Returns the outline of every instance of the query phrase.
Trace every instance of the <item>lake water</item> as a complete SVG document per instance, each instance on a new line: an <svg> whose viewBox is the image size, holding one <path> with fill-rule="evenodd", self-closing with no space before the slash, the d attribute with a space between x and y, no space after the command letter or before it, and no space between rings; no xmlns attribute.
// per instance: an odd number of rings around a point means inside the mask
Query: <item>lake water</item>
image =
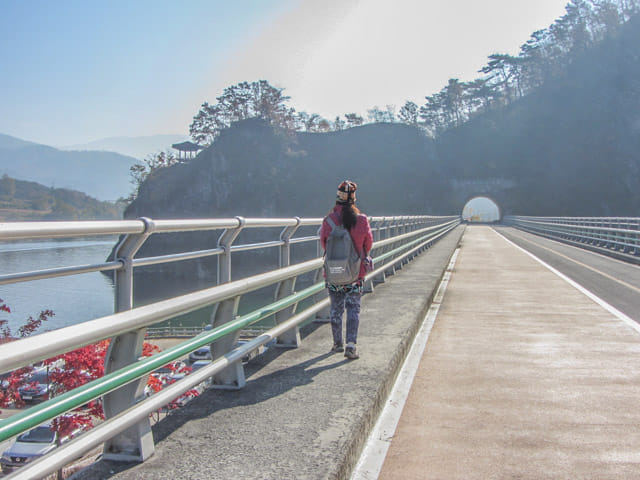
<svg viewBox="0 0 640 480"><path fill-rule="evenodd" d="M11 309L11 313L0 312L0 318L9 320L9 325L14 333L22 325L29 316L36 317L42 309L51 309L56 314L42 326L40 331L56 329L114 313L114 287L110 278L98 272L90 273L4 285L0 285L0 297ZM6 274L31 271L63 266L95 264L104 262L118 239L114 238L109 240L54 240L38 242L18 242L0 243L0 274Z"/></svg>
<svg viewBox="0 0 640 480"><path fill-rule="evenodd" d="M7 319L13 334L30 316L37 317L42 310L51 309L55 315L43 324L39 332L56 329L94 319L114 313L114 286L111 278L99 272L88 273L5 285L0 285L0 297L11 309L11 313L0 312L0 319ZM117 240L114 236L113 240L50 240L39 242L0 242L0 274L20 273L57 267L86 265L103 263L110 253ZM172 325L186 325L202 326L210 321L212 307L207 307L166 321ZM253 297L246 295L240 305L240 313L245 313L273 300L273 292L259 293ZM273 318L262 320L261 325L273 325Z"/></svg>

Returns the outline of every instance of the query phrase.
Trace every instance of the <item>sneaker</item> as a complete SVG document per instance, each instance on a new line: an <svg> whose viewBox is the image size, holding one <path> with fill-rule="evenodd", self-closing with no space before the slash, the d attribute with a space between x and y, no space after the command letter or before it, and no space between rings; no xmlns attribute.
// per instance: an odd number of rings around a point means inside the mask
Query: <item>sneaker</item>
<svg viewBox="0 0 640 480"><path fill-rule="evenodd" d="M356 351L356 347L347 347L344 354L345 357L352 360L354 359L358 359L360 357L359 356Z"/></svg>
<svg viewBox="0 0 640 480"><path fill-rule="evenodd" d="M343 352L344 350L343 344L341 343L334 343L331 349L331 352Z"/></svg>

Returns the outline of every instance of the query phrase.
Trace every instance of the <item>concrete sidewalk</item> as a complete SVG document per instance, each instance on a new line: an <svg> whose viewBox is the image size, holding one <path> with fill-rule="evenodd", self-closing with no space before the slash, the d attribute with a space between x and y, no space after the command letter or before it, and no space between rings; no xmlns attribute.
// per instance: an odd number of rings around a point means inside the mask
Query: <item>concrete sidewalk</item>
<svg viewBox="0 0 640 480"><path fill-rule="evenodd" d="M340 479L347 478L387 396L399 368L428 308L431 298L464 230L464 226L459 226L385 282L375 287L375 292L363 298L358 346L360 360L348 361L341 354L329 354L332 342L329 324L313 324L304 329L301 347L293 350L271 349L247 365L247 386L241 391L208 390L184 408L176 411L153 427L157 454L141 465L125 465L101 461L77 475L73 479L225 479Z"/></svg>
<svg viewBox="0 0 640 480"><path fill-rule="evenodd" d="M486 226L470 226L465 232L455 268L380 475L379 479L640 479L640 334Z"/></svg>

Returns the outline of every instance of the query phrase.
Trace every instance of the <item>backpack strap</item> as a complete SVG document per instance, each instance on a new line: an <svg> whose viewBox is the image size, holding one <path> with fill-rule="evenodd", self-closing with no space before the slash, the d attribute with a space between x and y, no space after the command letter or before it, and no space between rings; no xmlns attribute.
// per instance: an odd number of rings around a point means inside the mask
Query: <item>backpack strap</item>
<svg viewBox="0 0 640 480"><path fill-rule="evenodd" d="M336 227L336 225L334 221L332 220L331 215L328 215L326 218L327 222L331 227L331 231L333 231ZM326 255L326 251L323 253L323 257L327 256Z"/></svg>

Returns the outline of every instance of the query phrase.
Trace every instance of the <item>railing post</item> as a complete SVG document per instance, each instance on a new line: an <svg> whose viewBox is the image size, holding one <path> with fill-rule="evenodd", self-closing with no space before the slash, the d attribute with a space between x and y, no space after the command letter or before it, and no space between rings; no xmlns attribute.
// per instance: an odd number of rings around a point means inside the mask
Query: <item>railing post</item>
<svg viewBox="0 0 640 480"><path fill-rule="evenodd" d="M597 227L598 237L598 239L597 246L606 248L607 246L607 234L606 230L603 225L601 225L596 222L594 222L592 226ZM585 219L585 224L587 224L586 221Z"/></svg>
<svg viewBox="0 0 640 480"><path fill-rule="evenodd" d="M616 217L613 221L613 227L616 231L614 234L615 247L614 247L616 251L624 251L624 247L625 237L624 233L619 232L616 230L622 230L625 228L621 224L620 220Z"/></svg>
<svg viewBox="0 0 640 480"><path fill-rule="evenodd" d="M373 241L376 242L380 240L380 233L381 235L380 227L380 223L382 222L378 222L372 229L372 231Z"/></svg>
<svg viewBox="0 0 640 480"><path fill-rule="evenodd" d="M295 217L296 221L296 225L287 227L281 232L280 239L284 242L280 249L279 267L283 268L290 265L290 240L292 236L299 227L301 220L299 217ZM276 347L297 348L300 344L300 338L299 329L297 326L277 337L276 342ZM275 299L279 300L293 294L295 290L296 277L282 281L276 286ZM293 305L275 313L275 320L276 324L282 323L290 318L295 312L297 305Z"/></svg>
<svg viewBox="0 0 640 480"><path fill-rule="evenodd" d="M294 217L296 221L295 225L285 227L280 235L280 240L284 243L280 247L279 263L279 267L282 268L290 265L291 260L290 255L290 240L293 235L300 225L301 221L300 217Z"/></svg>
<svg viewBox="0 0 640 480"><path fill-rule="evenodd" d="M388 225L388 237L386 238L394 237L398 235L398 229L397 218L390 218ZM398 267L395 262L391 262L388 268L384 272L385 276L391 276L395 275L396 269L400 268ZM388 249L391 250L393 246L389 246ZM395 258L398 256L396 255L393 257Z"/></svg>
<svg viewBox="0 0 640 480"><path fill-rule="evenodd" d="M246 383L242 362L239 360L212 377L212 383L211 388L217 389L236 390L243 388ZM240 298L239 296L218 303L214 308L212 323L214 328L225 324L232 320L236 317ZM214 360L224 355L234 348L237 343L239 336L239 332L235 332L224 336L211 344L212 359Z"/></svg>
<svg viewBox="0 0 640 480"><path fill-rule="evenodd" d="M246 222L243 217L235 217L238 221L238 227L224 230L218 241L218 246L224 250L218 260L218 284L231 282L231 246L243 228ZM212 388L223 389L239 389L245 386L246 382L242 362L238 361L212 377ZM219 302L214 308L211 322L214 329L231 321L236 317L240 298L239 296ZM213 361L224 355L236 346L239 336L239 331L227 335L212 343L210 347Z"/></svg>
<svg viewBox="0 0 640 480"><path fill-rule="evenodd" d="M277 337L276 344L277 347L286 348L297 348L300 344L300 337L299 328L296 326ZM279 300L293 294L295 289L296 278L292 278L283 281L278 284L275 295L275 299ZM280 324L289 319L296 311L297 304L295 304L275 313L275 323Z"/></svg>
<svg viewBox="0 0 640 480"><path fill-rule="evenodd" d="M383 218L380 224L377 234L377 240L386 239L390 238L392 236L391 231L391 226L394 220L392 219ZM382 271L372 279L372 285L386 282L386 272ZM382 253L386 253L391 249L390 245L383 248ZM393 269L391 269L391 276L393 273ZM384 230L384 233L381 231Z"/></svg>
<svg viewBox="0 0 640 480"><path fill-rule="evenodd" d="M401 234L405 234L409 231L408 227L408 223L409 221L408 217L402 217L401 222L401 226L400 230ZM409 257L404 257L403 260L399 263L401 269L403 265L404 265L408 264L413 257Z"/></svg>
<svg viewBox="0 0 640 480"><path fill-rule="evenodd" d="M413 232L423 227L426 227L426 223L424 218L420 217L418 217L413 223L410 230ZM415 254L414 257L420 255L426 248L426 246L422 246Z"/></svg>
<svg viewBox="0 0 640 480"><path fill-rule="evenodd" d="M145 225L145 231L140 234L126 236L117 247L114 256L123 262L124 268L115 272L115 307L116 313L133 309L133 258L148 237L152 234L155 227L153 220L146 218L140 218ZM118 461L143 461L154 453L154 443L149 420L146 418L105 442L103 449L103 458ZM123 334L111 339L105 359L105 375L137 361L142 354L146 328ZM112 418L135 404L138 399L143 396L146 376L139 380L130 383L108 394L103 397L103 407L106 419Z"/></svg>
<svg viewBox="0 0 640 480"><path fill-rule="evenodd" d="M237 237L243 228L246 222L244 218L238 216L234 218L238 221L238 227L231 229L226 229L221 235L218 241L218 247L223 248L223 253L218 256L218 267L217 276L218 284L226 283L231 281L231 246L233 242Z"/></svg>

